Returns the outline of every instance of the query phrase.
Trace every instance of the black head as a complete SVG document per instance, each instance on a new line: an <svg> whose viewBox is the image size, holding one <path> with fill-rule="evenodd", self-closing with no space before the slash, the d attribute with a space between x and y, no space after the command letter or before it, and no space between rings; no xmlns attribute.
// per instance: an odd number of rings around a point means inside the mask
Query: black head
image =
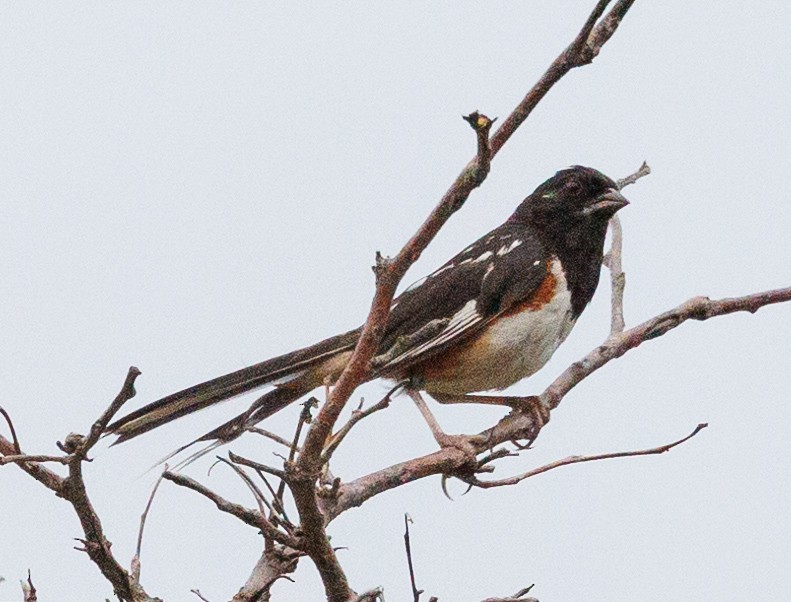
<svg viewBox="0 0 791 602"><path fill-rule="evenodd" d="M524 222L543 230L569 231L574 230L581 234L585 231L603 231L611 217L620 209L627 205L628 201L621 195L615 182L597 170L581 166L574 166L558 172L539 186L536 190L521 203L509 221Z"/></svg>
<svg viewBox="0 0 791 602"><path fill-rule="evenodd" d="M579 166L574 166L557 173L538 187L531 195L524 200L510 218L508 222L523 224L531 229L552 254L560 258L572 296L572 305L575 316L580 314L592 297L598 283L608 222L617 211L628 204L614 181L595 169Z"/></svg>

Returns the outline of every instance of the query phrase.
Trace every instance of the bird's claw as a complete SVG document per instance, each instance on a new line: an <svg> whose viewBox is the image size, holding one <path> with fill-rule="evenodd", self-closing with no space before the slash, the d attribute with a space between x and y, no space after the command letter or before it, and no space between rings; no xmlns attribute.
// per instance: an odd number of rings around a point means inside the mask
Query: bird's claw
<svg viewBox="0 0 791 602"><path fill-rule="evenodd" d="M539 396L527 396L523 397L513 398L513 402L512 407L515 412L529 414L532 418L533 423L529 439L528 448L536 438L541 430L550 420L550 410L544 403Z"/></svg>

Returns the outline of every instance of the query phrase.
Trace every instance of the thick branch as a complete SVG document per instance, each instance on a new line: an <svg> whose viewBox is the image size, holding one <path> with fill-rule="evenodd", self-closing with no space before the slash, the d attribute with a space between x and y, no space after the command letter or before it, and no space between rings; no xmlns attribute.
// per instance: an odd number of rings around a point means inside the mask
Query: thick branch
<svg viewBox="0 0 791 602"><path fill-rule="evenodd" d="M89 498L82 473L82 459L75 455L69 465L69 475L63 482L59 495L71 503L78 517L85 536L83 549L97 566L105 577L113 586L115 593L123 601L149 600L140 587L131 579L129 574L114 557L111 551L111 542L106 539L101 521Z"/></svg>
<svg viewBox="0 0 791 602"><path fill-rule="evenodd" d="M295 570L300 556L299 552L291 549L278 547L264 551L244 586L233 597L232 602L269 602L271 586L278 580L282 578L288 579L287 575Z"/></svg>
<svg viewBox="0 0 791 602"><path fill-rule="evenodd" d="M705 297L695 297L668 311L646 321L641 324L610 338L602 345L593 350L586 357L570 366L541 394L545 401L553 410L568 392L586 377L610 361L619 357L643 343L663 335L691 319L703 321L714 317L742 311L753 313L767 305L791 301L791 287L713 301Z"/></svg>

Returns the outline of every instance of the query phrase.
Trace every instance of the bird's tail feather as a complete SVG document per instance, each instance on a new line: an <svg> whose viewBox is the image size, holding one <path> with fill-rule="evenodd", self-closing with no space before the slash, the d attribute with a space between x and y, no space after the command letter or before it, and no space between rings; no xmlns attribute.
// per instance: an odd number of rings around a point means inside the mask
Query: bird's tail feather
<svg viewBox="0 0 791 602"><path fill-rule="evenodd" d="M321 383L323 376L314 374L305 382L298 382L301 374L354 347L361 329L355 329L304 348L193 386L151 403L119 419L108 426L107 431L118 436L113 445L126 441L175 419L238 395L249 392L259 387L289 378L283 385L256 400L248 411L214 430L223 433L233 432L234 420L243 421L255 410L261 415L261 419L276 412ZM199 440L223 438L208 434ZM298 391L302 391L307 385L311 388L292 397ZM270 406L275 409L268 413Z"/></svg>
<svg viewBox="0 0 791 602"><path fill-rule="evenodd" d="M182 452L196 444L208 441L211 443L191 454L174 466L172 470L179 471L205 455L213 451L222 445L235 439L243 433L245 429L274 414L309 392L313 387L306 382L300 387L277 388L268 392L256 400L248 410L198 438L176 449L160 460L154 466L163 464Z"/></svg>

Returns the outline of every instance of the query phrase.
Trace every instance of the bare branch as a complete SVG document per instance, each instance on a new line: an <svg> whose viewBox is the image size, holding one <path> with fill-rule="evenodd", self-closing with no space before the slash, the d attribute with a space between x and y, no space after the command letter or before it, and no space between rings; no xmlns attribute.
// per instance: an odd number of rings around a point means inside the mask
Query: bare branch
<svg viewBox="0 0 791 602"><path fill-rule="evenodd" d="M297 452L301 455L302 451L299 447L299 442L304 425L312 422L311 410L319 404L318 399L312 397L302 403L302 410L299 417L293 440L290 446L290 451L286 463L289 464L293 463ZM284 477L281 477L281 481L277 493L276 498L282 507L285 491L286 482Z"/></svg>
<svg viewBox="0 0 791 602"><path fill-rule="evenodd" d="M626 276L622 269L622 244L623 236L621 222L616 214L610 220L609 225L611 236L611 247L606 258L606 264L610 271L611 277L611 327L610 334L614 335L623 331L625 327L624 311L623 307Z"/></svg>
<svg viewBox="0 0 791 602"><path fill-rule="evenodd" d="M163 471L158 478L152 490L144 510L141 515L135 555L132 560L131 567L132 577L135 582L139 582L141 568L140 559L144 529L148 514L151 508L155 496L164 476L164 472L168 470L168 466L166 463Z"/></svg>
<svg viewBox="0 0 791 602"><path fill-rule="evenodd" d="M92 426L87 437L79 448L76 453L83 456L87 455L88 451L94 446L104 432L106 427L124 404L136 394L134 387L135 380L142 373L138 368L131 366L128 370L127 375L120 391L113 401L96 422Z"/></svg>
<svg viewBox="0 0 791 602"><path fill-rule="evenodd" d="M567 368L541 395L550 408L554 409L568 392L582 380L612 360L621 356L645 342L663 335L691 319L703 321L714 317L742 311L753 313L767 305L791 301L791 287L755 293L741 297L712 300L706 297L695 297L670 310L665 312L615 336L609 338L606 342L589 353L586 357Z"/></svg>
<svg viewBox="0 0 791 602"><path fill-rule="evenodd" d="M357 596L351 602L384 602L384 595L383 590L380 586L379 588L375 588Z"/></svg>
<svg viewBox="0 0 791 602"><path fill-rule="evenodd" d="M651 169L645 160L641 166L636 172L618 180L616 183L619 189L622 189L627 186L633 184L643 177L647 176L651 173Z"/></svg>
<svg viewBox="0 0 791 602"><path fill-rule="evenodd" d="M492 151L489 140L489 132L496 118L492 119L476 111L463 117L477 133L477 156L475 162L475 168L472 174L473 180L480 184L484 180L490 169L490 163L492 156Z"/></svg>
<svg viewBox="0 0 791 602"><path fill-rule="evenodd" d="M14 463L18 465L22 470L51 490L58 493L63 485L63 477L37 463L30 463L18 462L14 459ZM13 442L6 439L0 434L0 458L9 457L13 458L18 456L17 451L18 443Z"/></svg>
<svg viewBox="0 0 791 602"><path fill-rule="evenodd" d="M610 220L609 224L611 235L611 247L604 259L605 265L609 268L611 276L611 335L622 332L625 327L624 312L623 308L626 277L622 269L622 248L623 234L620 219L616 213ZM630 175L617 181L617 187L621 189L650 174L651 170L645 160L639 169Z"/></svg>
<svg viewBox="0 0 791 602"><path fill-rule="evenodd" d="M701 423L688 435L677 441L660 446L648 449L609 453L586 456L569 456L523 473L512 477L491 481L481 481L475 478L465 481L479 488L490 488L514 485L524 480L562 466L573 464L616 458L640 456L662 454L687 441L709 425L705 423Z"/></svg>
<svg viewBox="0 0 791 602"><path fill-rule="evenodd" d="M571 365L541 394L548 406L554 409L574 386L607 363L646 342L663 335L690 319L703 320L740 311L754 312L767 305L791 301L791 287L757 293L741 297L712 300L705 297L696 297L633 328L611 337L581 360ZM337 497L322 499L322 510L326 514L328 522L350 508L359 506L368 499L383 492L428 476L459 473L469 462L469 456L456 447L447 447L435 452L393 465L339 486ZM480 453L509 441L527 438L534 428L534 417L529 413L512 413L504 418L494 427L466 439Z"/></svg>
<svg viewBox="0 0 791 602"><path fill-rule="evenodd" d="M20 454L18 455L8 455L0 456L0 466L13 463L19 464L26 463L39 463L48 462L57 463L63 465L68 465L71 460L70 456L35 455Z"/></svg>
<svg viewBox="0 0 791 602"><path fill-rule="evenodd" d="M244 470L231 461L221 457L217 457L218 461L232 468L237 475L246 485L253 495L259 507L259 511L262 516L266 517L266 509L271 511L271 507L267 502L263 493Z"/></svg>
<svg viewBox="0 0 791 602"><path fill-rule="evenodd" d="M204 597L200 592L198 589L191 589L190 592L194 594L201 600L204 602L209 602L209 600Z"/></svg>
<svg viewBox="0 0 791 602"><path fill-rule="evenodd" d="M150 599L138 584L113 556L111 549L111 542L106 539L101 521L89 498L82 473L83 457L74 453L69 464L69 475L63 482L59 492L60 496L70 502L76 513L81 524L85 538L80 540L83 545L82 549L98 567L106 579L112 584L115 594L122 600L134 601ZM90 448L84 447L85 452Z"/></svg>
<svg viewBox="0 0 791 602"><path fill-rule="evenodd" d="M37 590L33 584L30 570L28 570L28 574L27 581L20 581L23 593L23 598L24 602L37 602Z"/></svg>
<svg viewBox="0 0 791 602"><path fill-rule="evenodd" d="M606 16L596 25L607 6L610 0L600 0L596 5L572 43L560 54L493 135L491 141L492 154L495 155L516 130L528 117L533 110L556 83L572 69L590 63L597 56L601 48L613 34L634 1L618 1Z"/></svg>
<svg viewBox="0 0 791 602"><path fill-rule="evenodd" d="M246 428L246 431L261 435L274 441L288 448L291 448L293 444L289 441L282 437L272 432L262 428L255 426L250 426ZM295 451L300 452L299 447L297 447Z"/></svg>
<svg viewBox="0 0 791 602"><path fill-rule="evenodd" d="M286 477L284 471L250 459L238 455L232 452L229 452L229 459L234 463L244 465L249 467L272 475L282 480Z"/></svg>
<svg viewBox="0 0 791 602"><path fill-rule="evenodd" d="M280 579L292 580L288 575L294 571L302 553L289 548L278 547L266 548L244 586L234 596L231 602L270 602L270 589L273 584Z"/></svg>
<svg viewBox="0 0 791 602"><path fill-rule="evenodd" d="M111 551L111 543L106 539L100 519L89 499L82 474L82 462L86 460L87 452L96 442L104 427L125 401L134 394L133 383L139 372L136 368L130 368L121 391L108 409L93 426L88 438L71 434L60 447L70 455L64 457L22 454L15 432L13 443L0 436L0 453L8 461L12 461L31 476L71 504L80 521L84 535L82 550L86 552L113 587L116 595L122 600L135 602L152 600L139 585L116 560ZM69 473L66 479L40 465L43 460L67 464Z"/></svg>
<svg viewBox="0 0 791 602"><path fill-rule="evenodd" d="M419 602L420 596L424 590L418 590L417 588L413 563L409 530L409 523L412 521L408 514L404 513L404 526L405 524L404 541L405 549L407 560L411 586L413 595L413 602Z"/></svg>
<svg viewBox="0 0 791 602"><path fill-rule="evenodd" d="M167 471L163 473L163 478L183 487L193 490L213 502L219 510L232 515L248 525L261 529L265 536L289 547L299 548L299 543L296 539L273 526L263 514L257 511L229 501L195 480L180 473Z"/></svg>
<svg viewBox="0 0 791 602"><path fill-rule="evenodd" d="M8 426L12 439L14 451L14 454L18 455L22 454L21 449L16 432L14 427L13 422L10 416L4 408L0 405L0 413L4 418Z"/></svg>
<svg viewBox="0 0 791 602"><path fill-rule="evenodd" d="M526 598L525 597L533 588L535 584L523 589L511 596L504 598L487 598L481 602L538 602L537 599L532 597Z"/></svg>
<svg viewBox="0 0 791 602"><path fill-rule="evenodd" d="M364 410L360 408L353 411L349 420L332 437L329 443L322 453L322 464L327 464L330 460L332 455L354 426L360 421L374 413L387 408L391 400L391 396L401 385L397 385L386 394L380 401Z"/></svg>

